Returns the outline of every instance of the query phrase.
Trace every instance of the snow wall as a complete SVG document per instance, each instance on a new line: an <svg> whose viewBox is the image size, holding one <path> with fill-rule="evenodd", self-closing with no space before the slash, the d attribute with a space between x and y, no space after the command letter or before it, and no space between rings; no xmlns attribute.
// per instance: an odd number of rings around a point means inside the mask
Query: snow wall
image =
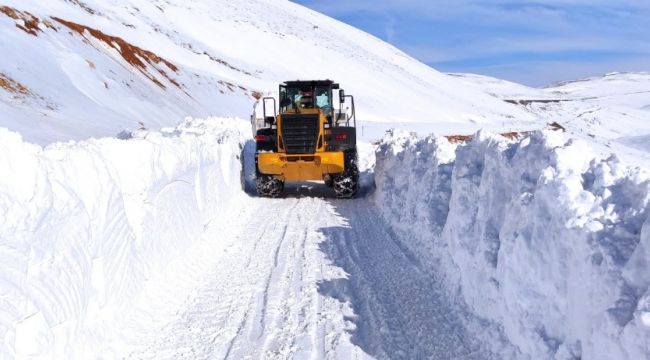
<svg viewBox="0 0 650 360"><path fill-rule="evenodd" d="M241 165L239 158L245 138L250 131L248 123L231 119L188 120L176 128L155 132L139 131L129 140L107 138L83 142L57 143L44 148L24 142L18 134L0 128L0 306L0 358L80 358L95 352L92 348L116 331L120 332L120 323L129 313L148 279L200 238L207 223L219 213L234 212L244 194L240 189Z"/></svg>
<svg viewBox="0 0 650 360"><path fill-rule="evenodd" d="M426 270L446 284L451 295L461 298L472 312L501 326L506 335L519 352L518 358L597 359L650 359L650 223L649 210L650 186L648 172L623 166L615 157L597 161L586 144L567 140L562 133L538 132L521 141L512 141L480 132L470 143L455 146L444 138L430 137L419 139L406 133L391 132L383 139L378 150L375 178L377 189L373 198L382 216L400 236L406 250L412 252Z"/></svg>

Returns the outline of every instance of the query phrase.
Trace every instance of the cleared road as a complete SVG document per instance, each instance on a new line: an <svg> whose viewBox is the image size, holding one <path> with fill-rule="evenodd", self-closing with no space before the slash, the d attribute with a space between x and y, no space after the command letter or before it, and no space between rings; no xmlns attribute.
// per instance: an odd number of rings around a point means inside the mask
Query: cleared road
<svg viewBox="0 0 650 360"><path fill-rule="evenodd" d="M195 267L191 272L197 280L187 292L173 290L172 284L160 299L153 299L160 305L142 304L152 319L148 322L135 319L130 334L139 334L129 339L135 349L128 357L136 359L166 359L325 358L334 359L389 358L422 359L485 358L487 354L467 331L467 319L462 318L463 311L448 301L439 285L419 268L400 247L394 236L383 224L367 198L347 201L308 196L310 189L290 189L286 199L250 199L250 205L226 223L215 225L208 230L203 246L187 259ZM184 271L184 265L180 263L176 271Z"/></svg>

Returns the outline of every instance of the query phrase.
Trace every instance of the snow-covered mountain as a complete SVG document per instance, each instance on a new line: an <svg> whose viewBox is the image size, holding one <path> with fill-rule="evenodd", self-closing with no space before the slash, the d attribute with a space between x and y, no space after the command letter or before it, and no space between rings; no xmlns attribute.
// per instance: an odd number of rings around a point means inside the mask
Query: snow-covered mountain
<svg viewBox="0 0 650 360"><path fill-rule="evenodd" d="M183 117L216 115L249 118L253 102L252 91L276 91L279 82L296 79L333 78L349 93L356 95L359 119L366 130L379 138L387 126L378 123L418 122L430 125L427 129L444 131L449 129L471 131L477 126L492 128L533 126L535 117L513 106L463 84L422 64L382 41L356 29L291 2L278 0L228 1L170 1L114 0L110 1L78 0L26 1L8 0L0 10L0 33L3 49L8 49L0 60L0 72L4 86L0 93L0 125L20 132L28 139L42 144L58 140L114 135L122 130L140 127L157 128L178 123Z"/></svg>
<svg viewBox="0 0 650 360"><path fill-rule="evenodd" d="M590 143L603 155L614 153L630 163L642 162L645 166L650 165L650 156L648 144L650 128L650 73L612 73L607 75L557 84L542 89L532 88L506 81L485 76L469 74L450 74L473 88L490 94L497 98L517 104L525 111L539 118L542 123L558 122L571 134Z"/></svg>

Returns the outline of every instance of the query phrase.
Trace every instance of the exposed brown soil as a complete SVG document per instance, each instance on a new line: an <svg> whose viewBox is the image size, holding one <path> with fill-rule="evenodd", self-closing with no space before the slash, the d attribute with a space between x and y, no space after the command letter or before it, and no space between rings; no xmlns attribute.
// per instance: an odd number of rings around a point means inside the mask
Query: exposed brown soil
<svg viewBox="0 0 650 360"><path fill-rule="evenodd" d="M28 12L19 11L7 6L0 6L0 12L4 14L10 18L16 21L15 26L29 34L34 36L38 36L38 34L41 30L39 27L40 20L36 17Z"/></svg>
<svg viewBox="0 0 650 360"><path fill-rule="evenodd" d="M508 132L500 133L499 135L512 140L519 139L528 135L530 135L533 131L520 131L518 132ZM465 142L469 141L473 139L474 135L450 135L445 137L449 141L453 143L458 143ZM555 131L565 131L565 128L558 123L554 122L547 125L547 129Z"/></svg>
<svg viewBox="0 0 650 360"><path fill-rule="evenodd" d="M0 73L0 87L8 92L15 94L26 95L31 95L30 90L25 86L19 83L3 73Z"/></svg>
<svg viewBox="0 0 650 360"><path fill-rule="evenodd" d="M456 143L465 142L470 140L474 137L471 135L451 135L447 136L444 136L448 139L447 140L453 143Z"/></svg>
<svg viewBox="0 0 650 360"><path fill-rule="evenodd" d="M523 131L521 132L510 132L500 133L500 135L504 137L512 140L520 138L530 134L531 133L533 132L529 131Z"/></svg>
<svg viewBox="0 0 650 360"><path fill-rule="evenodd" d="M450 136L445 136L450 142L455 143L467 142L473 139L475 135L448 135ZM522 132L510 132L500 133L499 135L512 140L520 138L527 135L531 133L530 131L524 131Z"/></svg>
<svg viewBox="0 0 650 360"><path fill-rule="evenodd" d="M94 29L87 26L62 19L54 16L53 19L66 27L82 36L86 40L90 40L86 37L89 35L101 41L118 52L126 62L136 68L144 75L161 88L166 88L156 77L148 71L148 65L156 69L158 73L164 77L170 82L179 88L182 88L180 84L169 76L164 70L158 66L163 65L174 72L178 72L178 67L154 53L131 44L119 37L108 35L99 30Z"/></svg>

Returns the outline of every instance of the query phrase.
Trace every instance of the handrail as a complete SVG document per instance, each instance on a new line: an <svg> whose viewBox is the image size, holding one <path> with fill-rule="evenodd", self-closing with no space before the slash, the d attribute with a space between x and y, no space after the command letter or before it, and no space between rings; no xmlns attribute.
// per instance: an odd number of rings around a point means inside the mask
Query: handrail
<svg viewBox="0 0 650 360"><path fill-rule="evenodd" d="M346 120L346 126L349 126L349 121L352 120L354 125L353 125L356 129L356 115L355 104L353 95L346 95L343 97L350 98L351 100L352 109L352 113Z"/></svg>
<svg viewBox="0 0 650 360"><path fill-rule="evenodd" d="M266 114L266 104L267 100L272 100L273 102L273 116L274 118L277 117L277 108L276 101L274 97L264 97L262 101L263 101L263 118L265 122L267 117Z"/></svg>

